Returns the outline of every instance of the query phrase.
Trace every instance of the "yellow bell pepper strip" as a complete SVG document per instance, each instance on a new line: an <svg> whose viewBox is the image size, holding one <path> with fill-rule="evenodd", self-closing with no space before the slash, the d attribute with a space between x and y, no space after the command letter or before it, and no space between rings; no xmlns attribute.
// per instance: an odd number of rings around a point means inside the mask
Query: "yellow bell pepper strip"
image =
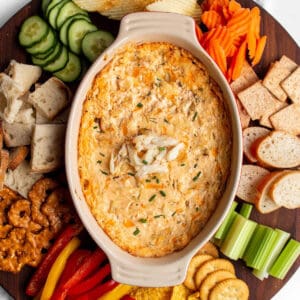
<svg viewBox="0 0 300 300"><path fill-rule="evenodd" d="M123 284L119 284L119 285L109 292L105 294L97 300L117 300L121 299L121 298L129 293L133 288L134 287L129 285Z"/></svg>
<svg viewBox="0 0 300 300"><path fill-rule="evenodd" d="M60 276L62 273L65 267L67 260L74 251L78 248L80 244L80 240L76 237L73 237L69 243L64 248L56 259L50 270L50 271L46 280L46 282L41 295L40 300L49 300L51 297L53 293Z"/></svg>
<svg viewBox="0 0 300 300"><path fill-rule="evenodd" d="M44 285L48 275L51 267L61 251L62 251L67 244L73 237L78 235L82 231L83 227L81 224L71 224L61 231L59 235L55 240L54 244L51 246L30 280L26 288L26 294L30 296L34 296L38 295Z"/></svg>

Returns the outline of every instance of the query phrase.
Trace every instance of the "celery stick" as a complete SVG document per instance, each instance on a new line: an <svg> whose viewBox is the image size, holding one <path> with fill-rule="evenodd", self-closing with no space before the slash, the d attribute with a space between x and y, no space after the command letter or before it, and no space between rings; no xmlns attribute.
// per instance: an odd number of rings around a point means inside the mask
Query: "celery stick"
<svg viewBox="0 0 300 300"><path fill-rule="evenodd" d="M250 217L253 207L253 205L247 203L243 203L241 208L239 212L239 214L240 214L246 218L248 219Z"/></svg>
<svg viewBox="0 0 300 300"><path fill-rule="evenodd" d="M258 242L255 246L255 253L251 252L249 256L246 255L247 259L246 262L247 266L251 267L255 269L261 269L267 259L267 257L270 253L273 245L278 235L278 233L273 229L269 227L266 227L265 229L264 227L262 239L261 239L255 241ZM252 240L249 242L252 243ZM255 231L254 234L255 236Z"/></svg>
<svg viewBox="0 0 300 300"><path fill-rule="evenodd" d="M300 242L297 241L293 239L290 239L289 241L274 263L269 271L269 274L279 279L284 279L289 270L300 255Z"/></svg>
<svg viewBox="0 0 300 300"><path fill-rule="evenodd" d="M290 236L290 233L288 233L284 231L279 229L275 229L275 230L278 234L267 257L263 265L257 270L258 269L253 270L253 274L258 278L261 280L268 277L268 271L282 250L283 248Z"/></svg>
<svg viewBox="0 0 300 300"><path fill-rule="evenodd" d="M221 244L227 234L228 231L232 224L234 219L237 214L235 211L236 208L238 204L236 201L233 201L230 209L224 220L219 228L215 234L214 237L215 238L219 240L220 240L220 244Z"/></svg>
<svg viewBox="0 0 300 300"><path fill-rule="evenodd" d="M253 221L249 220L238 214L237 214L235 218L221 247L221 252L230 258L236 260L241 257L242 253L247 246L256 227L257 223Z"/></svg>

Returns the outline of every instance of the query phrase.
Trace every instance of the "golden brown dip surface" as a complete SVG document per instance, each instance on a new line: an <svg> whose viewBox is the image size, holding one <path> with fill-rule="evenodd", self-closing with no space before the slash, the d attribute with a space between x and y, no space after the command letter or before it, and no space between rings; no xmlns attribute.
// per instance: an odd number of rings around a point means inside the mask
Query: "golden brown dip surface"
<svg viewBox="0 0 300 300"><path fill-rule="evenodd" d="M85 100L79 134L78 151L79 172L83 193L92 213L101 227L116 244L133 255L144 257L162 256L185 247L201 230L213 212L223 192L230 169L232 142L230 122L222 94L218 86L209 76L204 66L187 51L167 43L146 43L141 45L129 44L116 54L95 78Z"/></svg>

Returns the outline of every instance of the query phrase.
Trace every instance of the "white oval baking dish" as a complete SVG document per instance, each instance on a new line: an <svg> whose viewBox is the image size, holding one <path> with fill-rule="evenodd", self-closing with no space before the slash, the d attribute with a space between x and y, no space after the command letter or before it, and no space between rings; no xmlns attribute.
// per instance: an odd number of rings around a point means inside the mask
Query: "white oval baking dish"
<svg viewBox="0 0 300 300"><path fill-rule="evenodd" d="M195 34L195 24L193 19L179 14L151 12L143 12L128 15L122 19L119 33L115 41L92 65L81 82L74 97L67 128L65 154L67 178L73 200L78 213L85 227L96 243L104 250L108 257L111 265L113 279L119 282L139 286L170 286L178 284L184 280L190 259L200 247L210 239L224 218L233 200L238 183L242 159L241 127L234 97L224 76L216 65L200 45ZM83 103L87 93L95 76L109 61L117 49L129 42L141 43L159 41L168 42L188 50L206 66L212 76L221 88L226 99L233 129L233 146L231 171L224 194L215 211L202 231L182 250L163 257L155 258L143 258L132 256L114 244L97 223L90 211L82 193L77 166L77 143Z"/></svg>

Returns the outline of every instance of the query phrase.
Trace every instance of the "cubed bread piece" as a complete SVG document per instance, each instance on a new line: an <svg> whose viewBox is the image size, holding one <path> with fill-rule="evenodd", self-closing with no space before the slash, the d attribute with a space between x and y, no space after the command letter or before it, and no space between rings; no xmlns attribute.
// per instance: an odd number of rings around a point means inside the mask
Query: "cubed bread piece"
<svg viewBox="0 0 300 300"><path fill-rule="evenodd" d="M300 171L287 171L280 176L276 178L276 180L271 185L269 194L272 199L277 205L290 209L295 209L300 207Z"/></svg>
<svg viewBox="0 0 300 300"><path fill-rule="evenodd" d="M283 131L272 131L270 134L258 140L254 143L252 152L256 157L259 163L263 166L274 168L290 168L297 167L300 163L300 139L296 136Z"/></svg>
<svg viewBox="0 0 300 300"><path fill-rule="evenodd" d="M13 80L13 79L6 74L4 73L0 73L0 92L4 97L6 101L5 107L3 113L3 119L9 123L13 123L15 120L16 116L20 109L24 101L20 98L24 95L24 92L20 90L18 86Z"/></svg>
<svg viewBox="0 0 300 300"><path fill-rule="evenodd" d="M0 154L0 190L2 190L3 189L4 181L5 176L9 161L9 152L7 150L1 149Z"/></svg>
<svg viewBox="0 0 300 300"><path fill-rule="evenodd" d="M265 87L278 99L283 102L287 100L287 95L280 85L281 82L291 74L291 72L281 64L277 61L271 66L270 67L267 73L262 82Z"/></svg>
<svg viewBox="0 0 300 300"><path fill-rule="evenodd" d="M269 134L271 130L262 127L254 126L253 127L249 127L243 130L243 150L244 154L249 161L253 163L257 162L256 158L252 153L251 147L256 140L265 136Z"/></svg>
<svg viewBox="0 0 300 300"><path fill-rule="evenodd" d="M243 165L241 170L241 174L236 196L247 202L252 203L254 204L255 202L257 190L257 186L260 182L266 175L270 173L268 170L262 167L248 164L249 165Z"/></svg>
<svg viewBox="0 0 300 300"><path fill-rule="evenodd" d="M247 88L256 82L260 80L259 79L257 75L253 69L249 64L248 62L245 62L242 69L241 74L238 78L231 83L230 86L234 94L236 94L236 95L243 90Z"/></svg>
<svg viewBox="0 0 300 300"><path fill-rule="evenodd" d="M282 82L281 81L281 86L287 94L291 100L295 103L296 103L300 104L300 67L298 67L295 71Z"/></svg>
<svg viewBox="0 0 300 300"><path fill-rule="evenodd" d="M238 94L238 97L242 104L245 109L250 116L252 120L259 120L264 117L269 116L276 112L282 107L283 103L279 101L262 85L261 81L259 81L249 87Z"/></svg>
<svg viewBox="0 0 300 300"><path fill-rule="evenodd" d="M31 169L28 161L24 160L16 169L12 170L8 169L5 176L5 185L11 189L17 192L21 195L26 198L28 197L28 193L31 189L33 185L36 181L42 177L42 174L31 173Z"/></svg>
<svg viewBox="0 0 300 300"><path fill-rule="evenodd" d="M65 124L36 124L33 135L31 147L31 170L35 172L45 173L53 171L63 165L64 152Z"/></svg>
<svg viewBox="0 0 300 300"><path fill-rule="evenodd" d="M285 131L295 135L300 135L300 103L298 104L293 104L289 105L271 116L270 120L274 129L279 130Z"/></svg>
<svg viewBox="0 0 300 300"><path fill-rule="evenodd" d="M32 104L39 113L50 120L54 119L65 107L69 104L70 100L71 93L69 89L62 81L55 77L52 77L43 84L36 88L36 90L29 95L28 102Z"/></svg>
<svg viewBox="0 0 300 300"><path fill-rule="evenodd" d="M25 159L29 152L29 147L27 146L20 146L12 149L9 154L9 161L8 168L12 170L16 169Z"/></svg>
<svg viewBox="0 0 300 300"><path fill-rule="evenodd" d="M6 146L9 147L14 147L28 145L31 143L31 139L34 125L32 124L13 123L11 124L7 122L3 122L2 124L3 128L4 141Z"/></svg>
<svg viewBox="0 0 300 300"><path fill-rule="evenodd" d="M5 71L14 81L19 87L20 90L24 92L28 91L33 84L38 80L42 73L42 71L41 67L34 65L32 65L20 63L14 60L11 60L9 65L7 69Z"/></svg>
<svg viewBox="0 0 300 300"><path fill-rule="evenodd" d="M273 172L268 174L263 178L260 181L256 188L257 189L255 201L255 205L257 209L260 213L264 214L271 213L281 207L275 203L269 195L270 189L270 188L275 180L282 175L284 171L280 171L282 172Z"/></svg>
<svg viewBox="0 0 300 300"><path fill-rule="evenodd" d="M48 123L55 124L65 124L67 123L70 111L70 106L65 109L59 114L51 121L48 121L50 120L46 118L37 111L36 112L36 124L50 124Z"/></svg>

